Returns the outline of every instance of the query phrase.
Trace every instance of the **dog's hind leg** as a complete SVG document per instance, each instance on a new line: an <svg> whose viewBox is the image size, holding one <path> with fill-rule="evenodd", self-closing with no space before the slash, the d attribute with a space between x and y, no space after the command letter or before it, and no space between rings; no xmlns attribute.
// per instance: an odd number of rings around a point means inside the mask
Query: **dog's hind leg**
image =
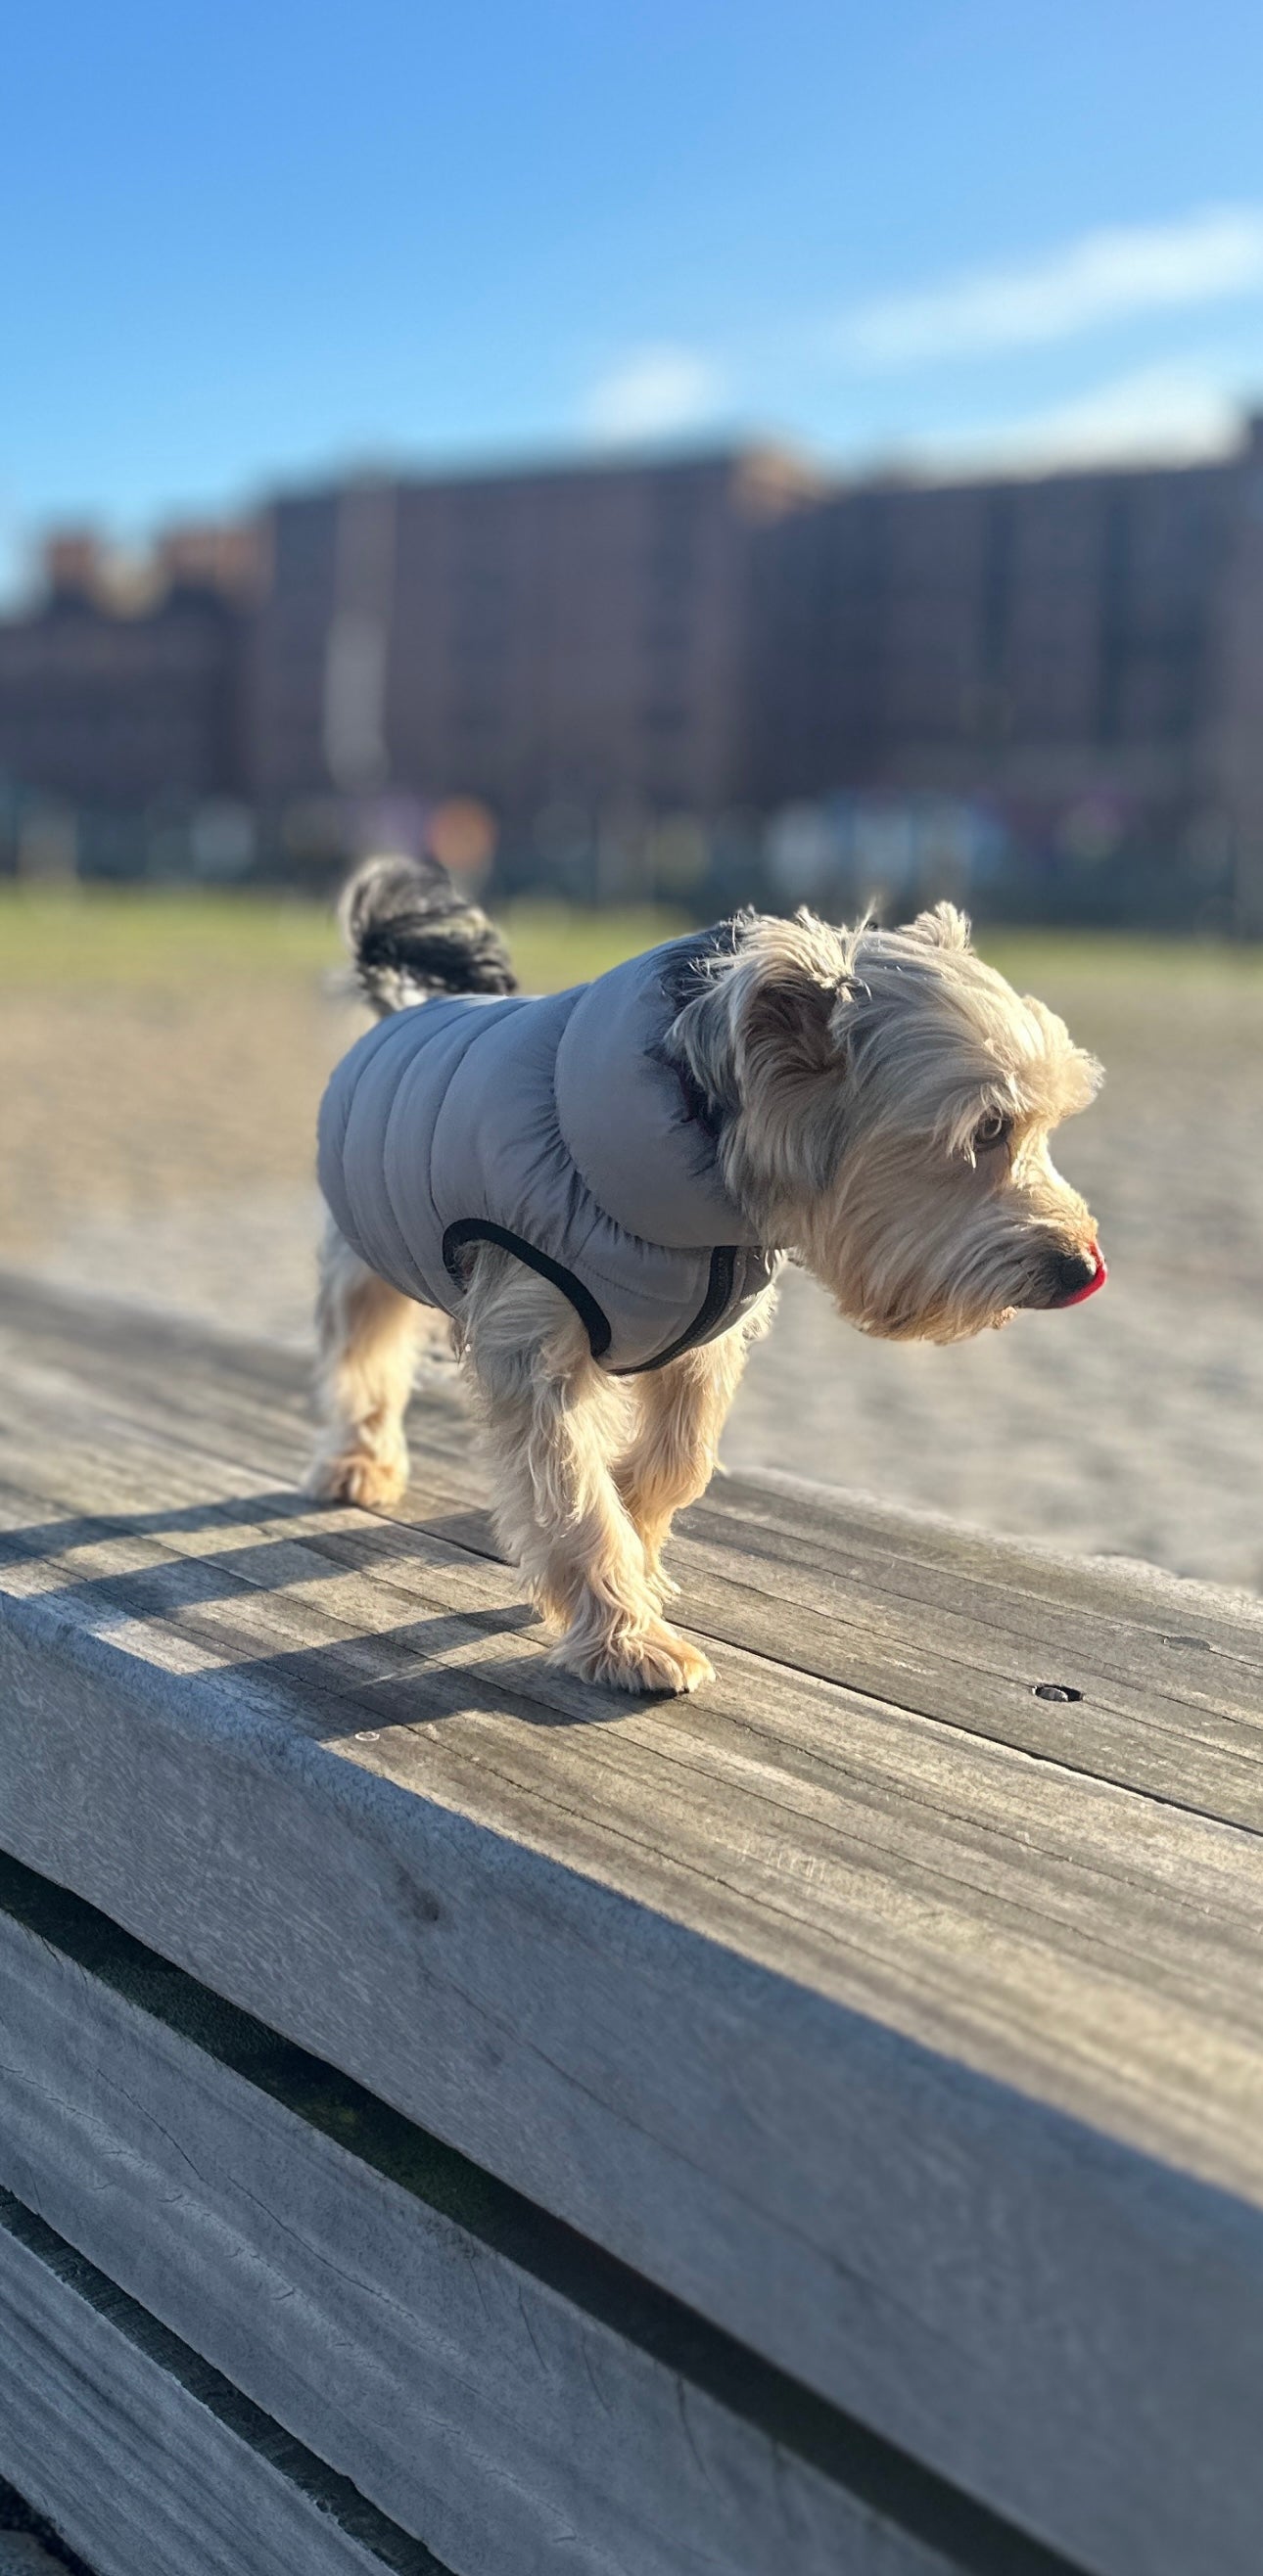
<svg viewBox="0 0 1263 2576"><path fill-rule="evenodd" d="M689 1691L711 1675L706 1658L662 1621L660 1590L650 1577L640 1536L625 1509L614 1478L614 1461L628 1443L628 1393L593 1363L583 1325L561 1293L502 1253L479 1253L462 1317L463 1337L492 1453L494 1522L506 1551L518 1560L542 1615L563 1633L552 1660L586 1679L635 1692Z"/></svg>
<svg viewBox="0 0 1263 2576"><path fill-rule="evenodd" d="M617 1486L643 1542L649 1577L663 1595L679 1590L661 1571L661 1557L675 1513L702 1495L714 1472L719 1440L745 1366L749 1347L769 1326L777 1295L774 1286L727 1333L632 1382L639 1412L635 1432L616 1469Z"/></svg>
<svg viewBox="0 0 1263 2576"><path fill-rule="evenodd" d="M407 1486L408 1466L404 1421L427 1311L386 1283L357 1257L330 1219L322 1245L317 1310L318 1351L316 1381L320 1434L304 1490L319 1498L370 1506L397 1502Z"/></svg>

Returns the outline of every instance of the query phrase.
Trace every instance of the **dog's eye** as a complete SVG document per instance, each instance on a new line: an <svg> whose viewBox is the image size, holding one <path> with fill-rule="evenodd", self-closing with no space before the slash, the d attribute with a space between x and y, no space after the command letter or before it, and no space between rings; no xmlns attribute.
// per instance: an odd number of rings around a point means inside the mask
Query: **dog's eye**
<svg viewBox="0 0 1263 2576"><path fill-rule="evenodd" d="M994 1111L986 1115L975 1129L972 1142L975 1153L988 1153L1008 1143L1012 1130L1012 1121L1000 1111Z"/></svg>

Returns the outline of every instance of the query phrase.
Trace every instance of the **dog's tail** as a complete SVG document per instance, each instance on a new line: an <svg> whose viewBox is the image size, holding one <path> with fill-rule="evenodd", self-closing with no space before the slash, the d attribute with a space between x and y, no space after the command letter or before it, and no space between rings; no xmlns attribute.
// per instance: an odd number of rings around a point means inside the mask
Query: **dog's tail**
<svg viewBox="0 0 1263 2576"><path fill-rule="evenodd" d="M444 868L435 860L382 856L362 860L346 883L339 902L339 920L363 994L380 1017L441 993L514 993L519 987L505 945L487 915L458 892Z"/></svg>

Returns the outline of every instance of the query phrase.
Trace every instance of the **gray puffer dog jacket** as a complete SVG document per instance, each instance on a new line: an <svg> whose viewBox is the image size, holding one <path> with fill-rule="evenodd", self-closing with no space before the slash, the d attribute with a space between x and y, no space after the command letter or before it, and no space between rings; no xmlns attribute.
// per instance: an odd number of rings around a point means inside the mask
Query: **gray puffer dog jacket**
<svg viewBox="0 0 1263 2576"><path fill-rule="evenodd" d="M465 1287L467 1247L488 1241L508 1250L563 1290L586 1326L593 1357L614 1374L650 1370L727 1329L767 1286L780 1262L723 1188L712 1129L662 1045L714 933L672 942L556 997L477 995L435 998L390 1015L358 1041L331 1078L320 1115L318 1177L341 1234L372 1269L413 1299L458 1315Z"/></svg>

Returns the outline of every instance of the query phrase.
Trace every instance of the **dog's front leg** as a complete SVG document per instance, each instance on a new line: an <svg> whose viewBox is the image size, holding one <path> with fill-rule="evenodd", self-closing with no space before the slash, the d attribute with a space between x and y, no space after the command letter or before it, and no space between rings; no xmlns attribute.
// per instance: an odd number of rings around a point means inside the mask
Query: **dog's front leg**
<svg viewBox="0 0 1263 2576"><path fill-rule="evenodd" d="M660 1559L675 1513L702 1495L714 1472L719 1441L753 1341L768 1329L778 1292L773 1285L736 1325L718 1338L633 1381L639 1414L633 1439L615 1470L619 1491L642 1540L650 1576L664 1593L678 1589L660 1571Z"/></svg>
<svg viewBox="0 0 1263 2576"><path fill-rule="evenodd" d="M493 1456L493 1517L505 1551L517 1557L544 1618L564 1631L552 1660L583 1678L635 1692L690 1691L712 1674L706 1658L665 1623L641 1539L620 1498L612 1467L627 1438L627 1399L622 1389L592 1362L584 1329L564 1296L504 1255L480 1253L464 1314L465 1344Z"/></svg>

